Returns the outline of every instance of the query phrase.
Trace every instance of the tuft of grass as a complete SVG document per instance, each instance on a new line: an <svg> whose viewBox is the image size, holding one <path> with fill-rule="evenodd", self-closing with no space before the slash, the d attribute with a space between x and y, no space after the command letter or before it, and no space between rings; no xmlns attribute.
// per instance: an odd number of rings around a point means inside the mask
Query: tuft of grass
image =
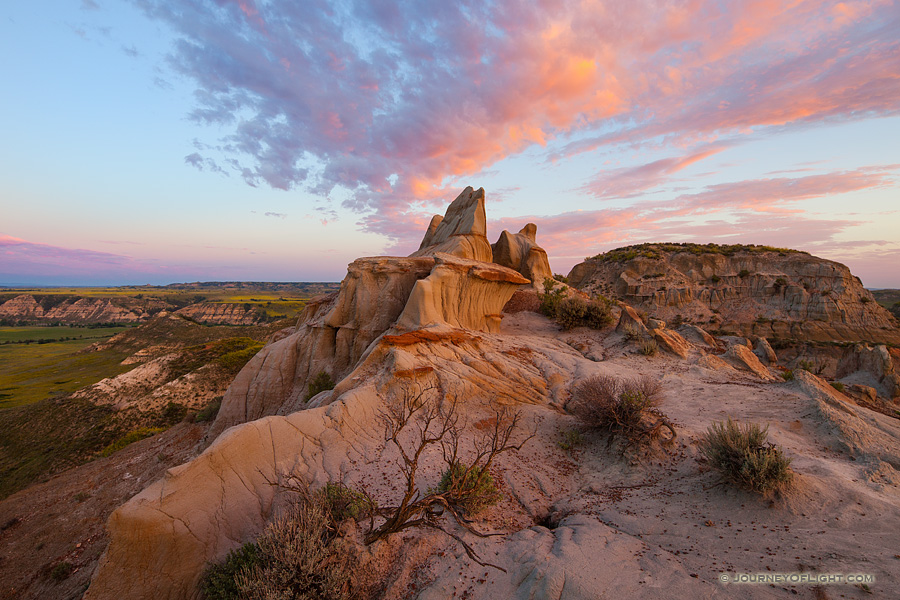
<svg viewBox="0 0 900 600"><path fill-rule="evenodd" d="M333 389L336 384L330 374L325 371L320 371L313 380L309 382L308 387L307 401L316 395L324 391Z"/></svg>
<svg viewBox="0 0 900 600"><path fill-rule="evenodd" d="M131 444L165 431L167 427L153 427L151 428L145 427L133 431L123 436L107 446L100 451L100 456L107 457Z"/></svg>
<svg viewBox="0 0 900 600"><path fill-rule="evenodd" d="M786 381L790 381L794 380L794 375L793 370L786 370L781 373L782 378Z"/></svg>
<svg viewBox="0 0 900 600"><path fill-rule="evenodd" d="M743 490L764 495L788 487L792 481L793 472L790 468L791 459L785 457L781 449L767 441L768 426L764 427L751 423L742 425L729 418L726 422L715 422L708 429L700 443L700 450L712 466L719 474L723 481L730 483Z"/></svg>
<svg viewBox="0 0 900 600"><path fill-rule="evenodd" d="M646 339L648 340L643 340L639 346L639 352L646 356L653 356L657 353L658 349L658 344L656 340L650 339Z"/></svg>
<svg viewBox="0 0 900 600"><path fill-rule="evenodd" d="M836 390L842 393L845 391L845 385L841 382L830 382L830 385Z"/></svg>
<svg viewBox="0 0 900 600"><path fill-rule="evenodd" d="M479 466L469 466L460 462L454 462L443 474L437 489L438 493L448 494L451 502L469 514L474 514L500 501L502 495L497 488L491 475Z"/></svg>

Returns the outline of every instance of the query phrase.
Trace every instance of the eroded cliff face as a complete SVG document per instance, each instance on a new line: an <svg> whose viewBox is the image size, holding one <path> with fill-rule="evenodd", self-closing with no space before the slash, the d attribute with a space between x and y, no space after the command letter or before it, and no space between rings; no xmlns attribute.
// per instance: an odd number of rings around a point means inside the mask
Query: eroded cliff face
<svg viewBox="0 0 900 600"><path fill-rule="evenodd" d="M108 299L90 298L69 299L57 304L52 304L46 308L31 295L18 296L0 304L0 319L6 319L13 322L54 322L78 324L83 323L134 323L149 318L149 314L137 306L125 306L115 303Z"/></svg>
<svg viewBox="0 0 900 600"><path fill-rule="evenodd" d="M387 332L395 334L426 328L443 331L456 328L489 332L499 329L502 308L518 288L529 283L519 272L491 262L491 248L485 236L484 190L468 187L450 204L444 217L433 219L418 251L409 257L372 257L358 259L348 266L348 272L337 295L309 304L295 333L266 347L257 354L237 377L226 393L211 435L216 436L230 426L277 413L286 414L304 407L311 380L324 371L338 384L351 373L370 350L374 342Z"/></svg>
<svg viewBox="0 0 900 600"><path fill-rule="evenodd" d="M849 341L900 342L900 331L891 315L879 305L845 265L800 252L750 247L685 246L648 244L611 251L576 265L569 274L570 284L586 292L610 295L650 314L669 320L679 315L714 328L771 338L823 341Z"/></svg>
<svg viewBox="0 0 900 600"><path fill-rule="evenodd" d="M517 234L513 234L506 230L502 231L498 241L491 246L494 262L501 265L515 270L531 281L531 285L540 292L544 292L543 285L544 280L553 276L546 251L537 244L536 240L537 226L533 223L528 223Z"/></svg>
<svg viewBox="0 0 900 600"><path fill-rule="evenodd" d="M257 311L246 307L242 304L205 302L191 305L175 311L175 314L183 316L199 323L217 325L255 325L265 321L264 315Z"/></svg>

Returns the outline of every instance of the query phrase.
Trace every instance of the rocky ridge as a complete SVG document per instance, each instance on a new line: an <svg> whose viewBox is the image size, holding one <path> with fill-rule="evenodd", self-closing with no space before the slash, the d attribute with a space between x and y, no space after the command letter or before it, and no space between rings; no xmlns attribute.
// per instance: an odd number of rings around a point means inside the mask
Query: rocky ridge
<svg viewBox="0 0 900 600"><path fill-rule="evenodd" d="M666 320L681 317L711 328L774 339L821 341L861 341L900 344L900 330L894 318L880 306L845 265L796 251L758 246L726 246L686 244L645 244L614 250L589 259L575 266L568 275L571 285L586 292L607 294L651 315Z"/></svg>

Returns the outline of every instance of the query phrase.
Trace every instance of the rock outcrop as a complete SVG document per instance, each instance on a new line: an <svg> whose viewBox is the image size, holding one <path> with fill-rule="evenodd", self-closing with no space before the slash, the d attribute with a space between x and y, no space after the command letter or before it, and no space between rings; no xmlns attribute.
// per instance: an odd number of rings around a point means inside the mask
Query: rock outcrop
<svg viewBox="0 0 900 600"><path fill-rule="evenodd" d="M176 311L174 313L199 323L211 325L252 325L265 322L265 314L241 304L204 302L190 305Z"/></svg>
<svg viewBox="0 0 900 600"><path fill-rule="evenodd" d="M890 398L900 397L900 371L895 367L894 360L891 353L885 345L879 345L874 347L864 344L857 344L842 357L837 366L836 378L849 381L860 375L870 381L861 381L852 383L873 383L883 396Z"/></svg>
<svg viewBox="0 0 900 600"><path fill-rule="evenodd" d="M0 318L13 322L34 322L84 324L89 323L135 323L149 318L149 314L137 306L129 306L116 303L109 299L95 298L68 298L42 297L40 303L33 295L25 294L8 300L0 305ZM121 302L127 302L123 298Z"/></svg>
<svg viewBox="0 0 900 600"><path fill-rule="evenodd" d="M613 250L576 265L569 274L570 284L584 291L605 293L666 320L680 315L699 323L714 322L718 328L768 338L820 341L863 341L900 343L900 332L887 310L880 306L846 266L802 252L756 246L727 246L684 244L646 244Z"/></svg>
<svg viewBox="0 0 900 600"><path fill-rule="evenodd" d="M468 186L450 205L444 216L435 215L432 220L418 250L410 256L416 257L431 256L439 252L489 263L492 259L491 247L486 236L485 194L483 187L476 190Z"/></svg>
<svg viewBox="0 0 900 600"><path fill-rule="evenodd" d="M491 245L494 262L503 266L515 270L531 282L532 287L542 292L544 280L553 276L546 251L537 245L536 238L537 226L533 223L529 223L516 234L512 234L506 230L502 231L498 241Z"/></svg>
<svg viewBox="0 0 900 600"><path fill-rule="evenodd" d="M295 333L262 349L237 377L225 396L211 435L216 436L229 426L270 415L301 408L307 396L309 382L323 370L338 383L352 372L375 340L387 332L398 333L429 327L460 328L491 332L498 329L503 307L519 286L529 283L521 274L490 262L490 247L485 236L484 190L468 188L449 205L444 219L433 219L420 250L409 257L375 257L358 259L352 263L338 293L327 301L310 305Z"/></svg>

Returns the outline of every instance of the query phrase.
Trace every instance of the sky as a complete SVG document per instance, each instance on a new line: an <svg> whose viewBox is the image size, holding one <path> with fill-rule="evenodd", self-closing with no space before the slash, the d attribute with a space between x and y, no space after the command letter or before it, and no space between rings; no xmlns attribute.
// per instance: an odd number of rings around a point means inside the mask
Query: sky
<svg viewBox="0 0 900 600"><path fill-rule="evenodd" d="M199 281L339 281L355 257L380 255L405 256L417 248L428 222L467 186L485 187L489 239L534 221L554 272L565 273L589 255L642 241L753 243L795 248L848 265L867 287L900 287L900 0L828 2L815 0L520 0L402 1L372 0L47 0L37 3L7 3L0 20L0 285L113 285Z"/></svg>

